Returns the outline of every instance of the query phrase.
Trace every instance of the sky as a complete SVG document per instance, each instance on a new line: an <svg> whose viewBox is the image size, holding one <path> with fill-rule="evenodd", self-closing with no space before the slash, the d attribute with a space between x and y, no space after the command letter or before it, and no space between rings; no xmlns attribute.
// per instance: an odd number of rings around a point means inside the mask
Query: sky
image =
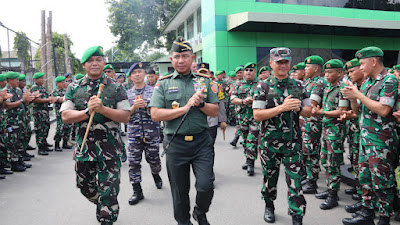
<svg viewBox="0 0 400 225"><path fill-rule="evenodd" d="M2 4L2 9L0 15L0 22L10 29L18 32L23 31L32 40L40 43L41 33L41 10L46 10L46 24L47 22L48 12L52 10L52 31L62 34L68 34L73 44L71 50L79 60L86 49L92 46L100 45L106 50L115 45L116 38L111 34L107 20L108 16L108 5L102 0L70 0L66 1L60 0L12 0ZM0 44L2 51L8 51L7 30L0 26ZM10 31L10 48L13 49L14 35ZM35 48L39 46L32 44Z"/></svg>

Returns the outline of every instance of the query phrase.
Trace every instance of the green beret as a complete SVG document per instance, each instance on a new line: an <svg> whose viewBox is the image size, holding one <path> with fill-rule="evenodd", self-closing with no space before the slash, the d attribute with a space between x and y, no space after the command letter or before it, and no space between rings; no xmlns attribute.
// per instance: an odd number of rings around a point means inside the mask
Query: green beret
<svg viewBox="0 0 400 225"><path fill-rule="evenodd" d="M55 78L55 81L56 83L64 81L66 78L63 76L59 76Z"/></svg>
<svg viewBox="0 0 400 225"><path fill-rule="evenodd" d="M216 74L217 77L219 75L225 72L223 71L217 71Z"/></svg>
<svg viewBox="0 0 400 225"><path fill-rule="evenodd" d="M293 70L304 70L305 68L305 63L303 62L301 62L299 63L294 66L293 65Z"/></svg>
<svg viewBox="0 0 400 225"><path fill-rule="evenodd" d="M400 64L393 66L393 70L400 70Z"/></svg>
<svg viewBox="0 0 400 225"><path fill-rule="evenodd" d="M237 73L238 71L242 71L245 69L241 66L238 66L235 70L234 72Z"/></svg>
<svg viewBox="0 0 400 225"><path fill-rule="evenodd" d="M359 60L356 58L354 59L353 59L347 62L346 63L344 67L346 70L359 66L360 66Z"/></svg>
<svg viewBox="0 0 400 225"><path fill-rule="evenodd" d="M324 64L323 68L324 70L329 69L339 69L337 68L343 69L343 65L342 61L341 61L338 59L332 59L328 61Z"/></svg>
<svg viewBox="0 0 400 225"><path fill-rule="evenodd" d="M244 69L249 68L257 69L255 68L257 68L257 64L252 62L247 62L249 63L245 64Z"/></svg>
<svg viewBox="0 0 400 225"><path fill-rule="evenodd" d="M157 71L156 70L155 75L159 75L159 71Z"/></svg>
<svg viewBox="0 0 400 225"><path fill-rule="evenodd" d="M108 64L104 66L103 71L106 69L110 69L114 71L114 69L112 65L110 64Z"/></svg>
<svg viewBox="0 0 400 225"><path fill-rule="evenodd" d="M27 80L26 79L26 75L23 74L19 74L19 81Z"/></svg>
<svg viewBox="0 0 400 225"><path fill-rule="evenodd" d="M271 68L268 66L264 66L262 67L261 67L258 73L259 74L260 74L265 71L271 71Z"/></svg>
<svg viewBox="0 0 400 225"><path fill-rule="evenodd" d="M84 53L81 59L81 64L83 64L92 56L104 56L103 49L101 46L95 46L88 48Z"/></svg>
<svg viewBox="0 0 400 225"><path fill-rule="evenodd" d="M44 73L42 72L37 72L33 75L33 79L37 79L43 77L44 75Z"/></svg>
<svg viewBox="0 0 400 225"><path fill-rule="evenodd" d="M83 78L85 76L82 74L76 74L74 78L76 79L74 80L78 80Z"/></svg>
<svg viewBox="0 0 400 225"><path fill-rule="evenodd" d="M0 82L3 81L7 80L6 79L6 78L5 74L0 74Z"/></svg>
<svg viewBox="0 0 400 225"><path fill-rule="evenodd" d="M383 52L380 48L372 46L370 46L362 49L356 52L355 57L359 59L361 59L373 57L383 57L384 53Z"/></svg>
<svg viewBox="0 0 400 225"><path fill-rule="evenodd" d="M324 65L324 61L323 58L317 55L314 55L307 57L304 62L306 64L315 64L323 66Z"/></svg>
<svg viewBox="0 0 400 225"><path fill-rule="evenodd" d="M235 71L230 71L228 74L228 76L234 78L232 77L236 77L236 75Z"/></svg>
<svg viewBox="0 0 400 225"><path fill-rule="evenodd" d="M19 78L19 73L11 71L10 71L5 74L5 75L7 79L14 79Z"/></svg>
<svg viewBox="0 0 400 225"><path fill-rule="evenodd" d="M169 74L170 73L166 72L161 76L163 77L169 75Z"/></svg>
<svg viewBox="0 0 400 225"><path fill-rule="evenodd" d="M183 37L179 36L178 36L173 43L171 49L171 53L174 52L183 53L181 52L189 51L193 51L192 47L189 42L184 39Z"/></svg>

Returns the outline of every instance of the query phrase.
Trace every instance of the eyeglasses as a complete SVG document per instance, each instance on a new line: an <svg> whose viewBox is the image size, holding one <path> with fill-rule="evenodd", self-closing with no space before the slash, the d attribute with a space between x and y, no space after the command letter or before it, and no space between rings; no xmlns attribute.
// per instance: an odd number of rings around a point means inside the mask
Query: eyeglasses
<svg viewBox="0 0 400 225"><path fill-rule="evenodd" d="M245 69L246 72L252 72L256 70L253 69Z"/></svg>

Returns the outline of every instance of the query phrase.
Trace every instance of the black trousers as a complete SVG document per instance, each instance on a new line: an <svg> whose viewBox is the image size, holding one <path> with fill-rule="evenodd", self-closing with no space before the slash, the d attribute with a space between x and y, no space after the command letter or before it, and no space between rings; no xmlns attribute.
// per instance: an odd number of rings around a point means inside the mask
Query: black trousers
<svg viewBox="0 0 400 225"><path fill-rule="evenodd" d="M207 129L208 134L209 134L212 139L212 145L214 146L216 139L217 135L217 131L218 127L217 125L212 127L211 127Z"/></svg>
<svg viewBox="0 0 400 225"><path fill-rule="evenodd" d="M186 225L190 224L190 202L189 198L190 182L190 168L191 166L196 179L195 186L197 192L195 209L193 213L200 215L207 213L211 204L214 193L213 183L215 179L213 170L214 162L214 155L212 139L206 130L193 136L193 141L185 141L185 135L178 135L175 137L167 151L166 158L166 164L171 190L173 200L174 216L179 225ZM165 148L167 142L171 139L171 135L166 135L165 139L163 143Z"/></svg>

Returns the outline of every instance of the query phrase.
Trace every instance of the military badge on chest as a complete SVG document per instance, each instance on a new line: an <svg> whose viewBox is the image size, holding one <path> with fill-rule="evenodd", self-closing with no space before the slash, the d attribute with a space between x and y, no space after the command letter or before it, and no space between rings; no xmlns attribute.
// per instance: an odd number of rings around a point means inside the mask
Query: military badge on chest
<svg viewBox="0 0 400 225"><path fill-rule="evenodd" d="M199 92L203 89L204 89L203 93L203 97L206 98L207 96L207 87L205 81L206 80L202 77L197 77L199 78L193 78L193 84L194 90L195 92Z"/></svg>

